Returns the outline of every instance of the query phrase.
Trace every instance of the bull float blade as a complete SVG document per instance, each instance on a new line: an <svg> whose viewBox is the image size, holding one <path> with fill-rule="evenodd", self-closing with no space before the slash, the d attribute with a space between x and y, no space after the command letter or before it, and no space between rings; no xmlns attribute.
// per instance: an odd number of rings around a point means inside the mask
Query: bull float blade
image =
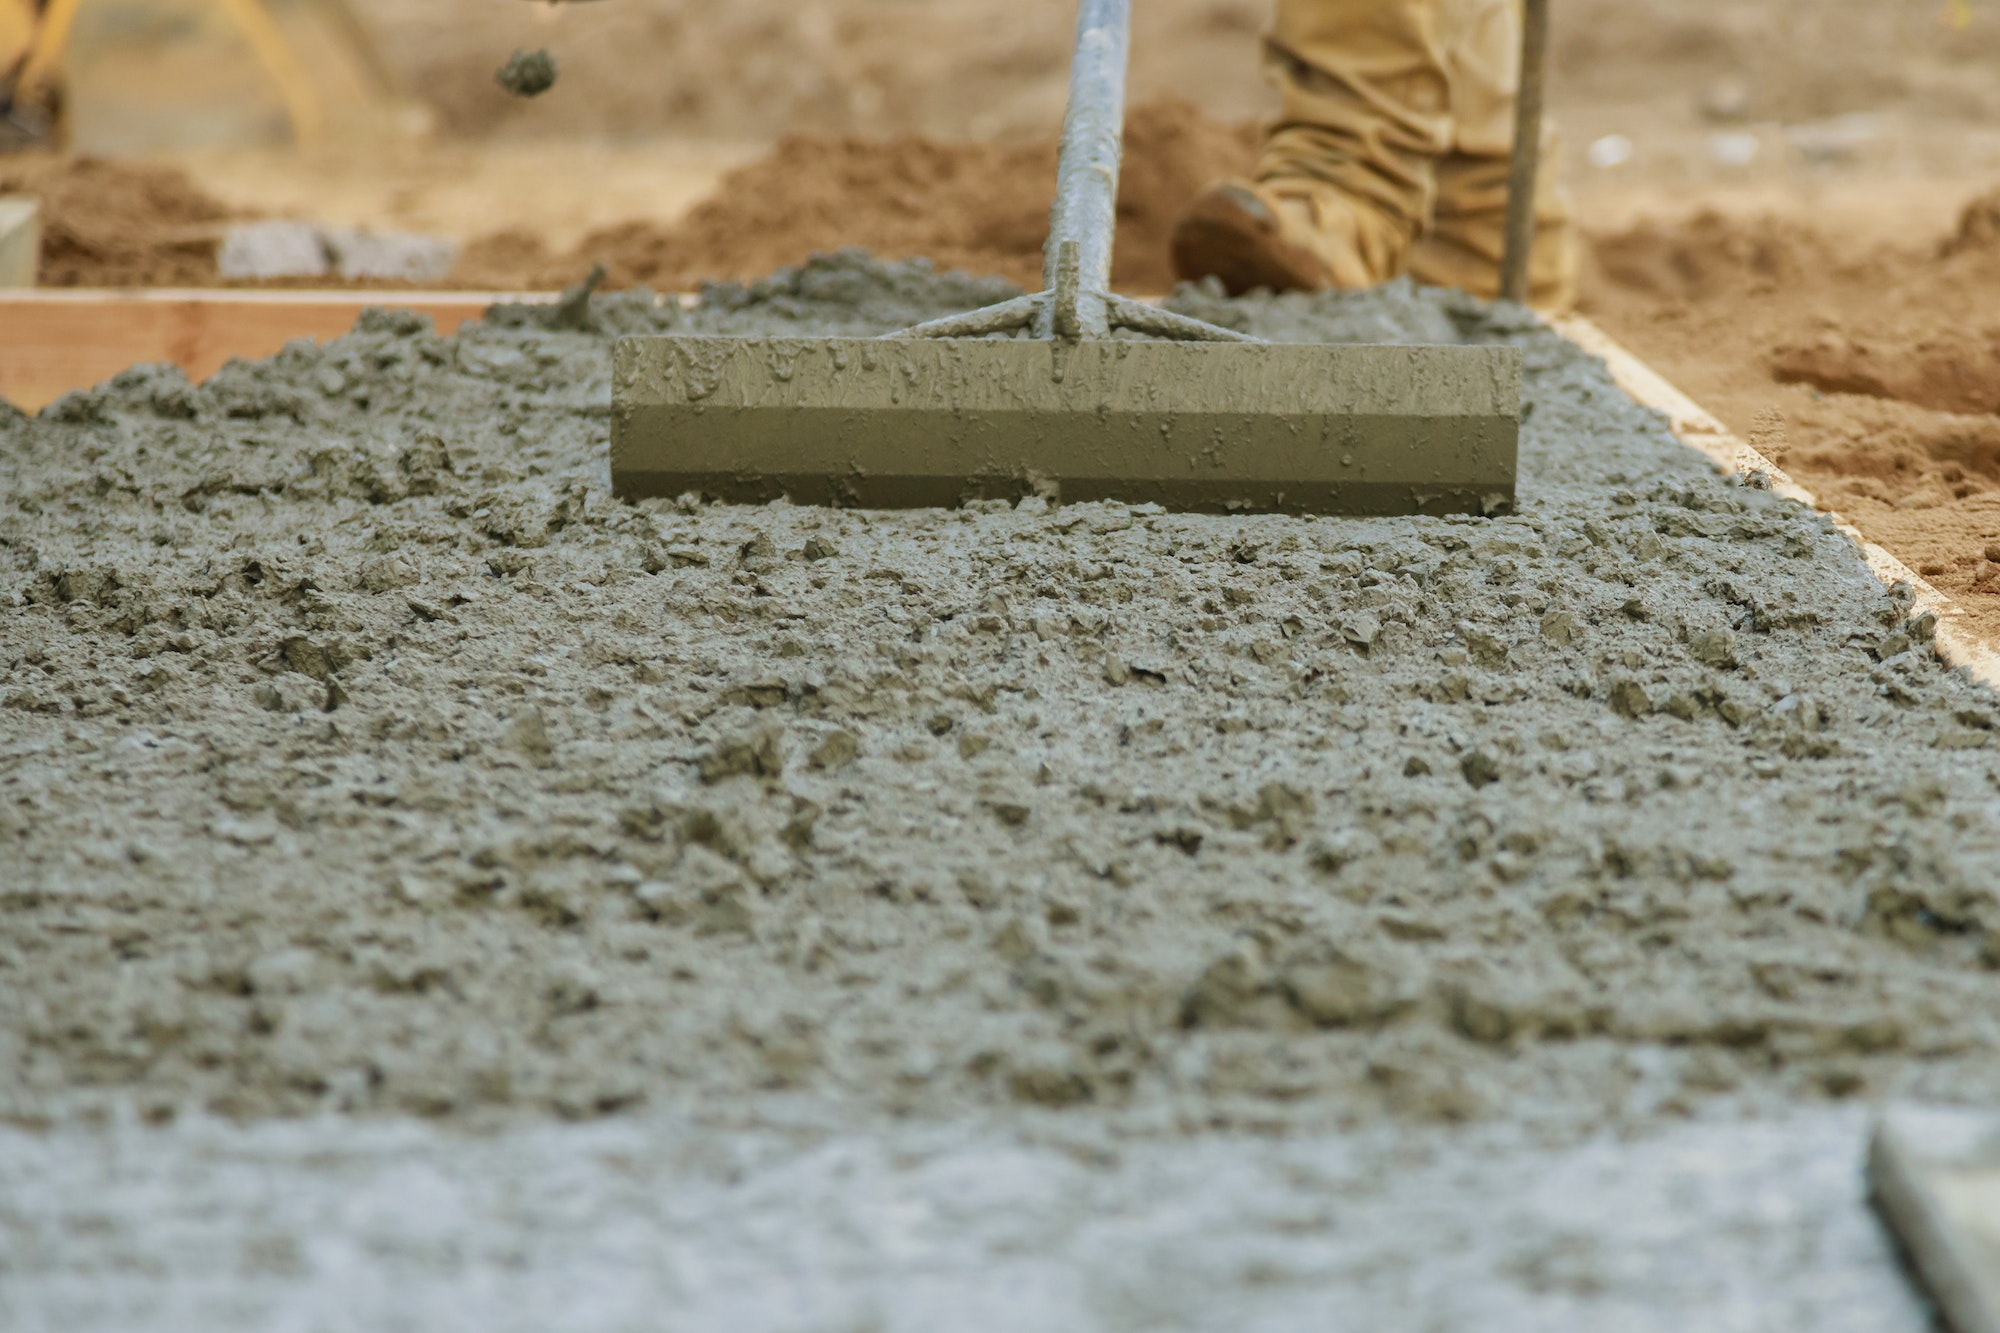
<svg viewBox="0 0 2000 1333"><path fill-rule="evenodd" d="M1321 345L1100 340L633 337L615 349L611 466L614 491L630 499L698 492L720 500L907 509L1038 493L1069 502L1112 499L1190 511L1314 514L1497 514L1513 507L1517 459L1521 365L1517 349L1485 346Z"/></svg>

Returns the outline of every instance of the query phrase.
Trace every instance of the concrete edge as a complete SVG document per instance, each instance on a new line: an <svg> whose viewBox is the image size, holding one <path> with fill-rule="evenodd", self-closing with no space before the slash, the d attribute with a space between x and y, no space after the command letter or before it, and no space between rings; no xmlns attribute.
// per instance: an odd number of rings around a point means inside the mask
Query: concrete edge
<svg viewBox="0 0 2000 1333"><path fill-rule="evenodd" d="M1954 1333L2000 1333L2000 1314L1991 1301L1991 1273L1982 1273L1983 1260L1975 1243L1960 1232L1930 1177L1956 1166L1948 1134L1939 1135L1937 1123L1921 1124L1921 1117L1951 1116L1954 1122L1944 1129L1964 1129L1974 1118L1970 1112L1920 1112L1910 1108L1892 1108L1879 1119L1869 1141L1866 1169L1870 1198Z"/></svg>
<svg viewBox="0 0 2000 1333"><path fill-rule="evenodd" d="M1915 592L1914 613L1930 612L1936 619L1935 647L1945 662L1988 688L2000 689L2000 650L1967 627L1965 610L1882 546L1870 540L1844 516L1820 504L1815 495L1727 428L1724 424L1582 315L1545 316L1549 327L1584 350L1603 359L1615 382L1636 402L1663 414L1678 439L1710 460L1725 476L1760 471L1770 478L1774 492L1828 516L1842 533L1854 541L1872 573L1884 584L1908 583Z"/></svg>

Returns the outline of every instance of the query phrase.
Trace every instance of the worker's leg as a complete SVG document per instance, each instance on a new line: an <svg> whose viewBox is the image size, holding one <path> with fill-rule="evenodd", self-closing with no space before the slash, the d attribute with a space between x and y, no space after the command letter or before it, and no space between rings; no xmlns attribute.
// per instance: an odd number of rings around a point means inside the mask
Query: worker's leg
<svg viewBox="0 0 2000 1333"><path fill-rule="evenodd" d="M1222 182L1199 197L1175 235L1175 263L1182 277L1219 276L1231 290L1371 286L1407 269L1420 280L1492 294L1497 291L1519 69L1520 0L1280 0L1267 48L1269 69L1285 98L1252 182ZM1551 304L1570 299L1575 282L1575 243L1551 154L1538 191L1539 232L1530 273L1533 299Z"/></svg>
<svg viewBox="0 0 2000 1333"><path fill-rule="evenodd" d="M1277 0L1275 23L1266 40L1266 69L1283 97L1280 113L1267 138L1252 182L1225 182L1203 193L1175 237L1175 260L1184 277L1216 273L1229 287L1365 287L1401 272L1410 246L1428 219L1435 192L1433 163L1453 145L1450 57L1463 0Z"/></svg>
<svg viewBox="0 0 2000 1333"><path fill-rule="evenodd" d="M1505 239L1505 219L1519 77L1520 11L1517 0L1453 0L1469 7L1463 21L1455 25L1449 60L1454 127L1452 147L1435 164L1436 195L1429 226L1408 255L1408 271L1418 282L1457 287L1488 297L1497 296ZM1555 134L1546 130L1537 193L1535 242L1531 252L1529 300L1536 305L1561 308L1574 303L1579 260L1575 233L1566 195L1560 184Z"/></svg>

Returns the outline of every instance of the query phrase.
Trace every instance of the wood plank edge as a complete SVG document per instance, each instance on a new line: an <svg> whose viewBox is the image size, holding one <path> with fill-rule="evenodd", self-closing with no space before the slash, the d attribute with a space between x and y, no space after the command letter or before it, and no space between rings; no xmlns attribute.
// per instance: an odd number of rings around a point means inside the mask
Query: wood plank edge
<svg viewBox="0 0 2000 1333"><path fill-rule="evenodd" d="M24 306L51 305L57 306L138 304L143 305L193 304L319 307L327 305L395 308L438 306L482 309L503 304L552 304L563 297L559 291L480 292L447 290L212 288L84 288L0 287L0 304ZM673 302L688 310L700 303L695 293L668 293L655 296L660 303Z"/></svg>

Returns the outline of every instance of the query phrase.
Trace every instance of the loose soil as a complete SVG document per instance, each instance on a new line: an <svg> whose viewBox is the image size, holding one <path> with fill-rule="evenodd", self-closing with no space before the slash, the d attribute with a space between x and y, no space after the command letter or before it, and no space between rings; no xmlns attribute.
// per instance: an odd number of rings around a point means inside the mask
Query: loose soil
<svg viewBox="0 0 2000 1333"><path fill-rule="evenodd" d="M1585 309L1633 350L1769 454L1822 499L1958 600L1987 637L2000 636L2000 405L2000 322L1992 301L2000 286L1999 194L1972 201L1951 233L1898 246L1860 246L1801 222L1705 213L1672 223L1650 223L1597 238Z"/></svg>
<svg viewBox="0 0 2000 1333"><path fill-rule="evenodd" d="M183 172L167 167L95 158L0 157L0 194L27 194L41 200L43 237L39 282L47 286L217 286L216 245L232 211L193 185Z"/></svg>
<svg viewBox="0 0 2000 1333"><path fill-rule="evenodd" d="M792 134L764 157L728 175L711 198L671 224L635 220L592 233L565 256L553 257L535 235L509 231L471 245L457 276L468 287L491 290L565 286L596 262L605 264L613 287L647 284L657 290L689 290L713 278L747 279L814 254L856 245L889 259L927 257L941 268L996 274L1037 289L1058 153L1053 138L1004 143L946 142L911 136L888 141ZM1216 177L1248 171L1258 138L1253 124L1223 125L1188 102L1168 100L1136 106L1127 119L1125 164L1120 183L1114 283L1127 292L1162 293L1173 287L1167 242L1174 222L1196 191Z"/></svg>
<svg viewBox="0 0 2000 1333"><path fill-rule="evenodd" d="M104 1113L415 1113L463 1124L691 1104L755 1117L760 1094L785 1091L794 1116L1000 1117L1049 1108L1113 1135L1497 1118L1556 1130L1656 1124L1707 1104L1774 1110L1850 1096L2000 1097L2000 804L1991 695L1941 668L1906 609L1823 518L1713 473L1583 357L1523 315L1398 285L1364 296L1225 301L1189 291L1178 307L1283 339L1512 340L1528 357L1520 516L1498 520L1219 518L1037 501L901 514L614 501L607 492L611 336L624 331L877 331L1005 294L1005 285L841 258L710 295L692 313L633 294L599 300L583 330L518 307L444 340L413 317L374 315L339 343L227 368L202 387L149 367L0 426L0 843L4 841L0 1109L30 1125Z"/></svg>

